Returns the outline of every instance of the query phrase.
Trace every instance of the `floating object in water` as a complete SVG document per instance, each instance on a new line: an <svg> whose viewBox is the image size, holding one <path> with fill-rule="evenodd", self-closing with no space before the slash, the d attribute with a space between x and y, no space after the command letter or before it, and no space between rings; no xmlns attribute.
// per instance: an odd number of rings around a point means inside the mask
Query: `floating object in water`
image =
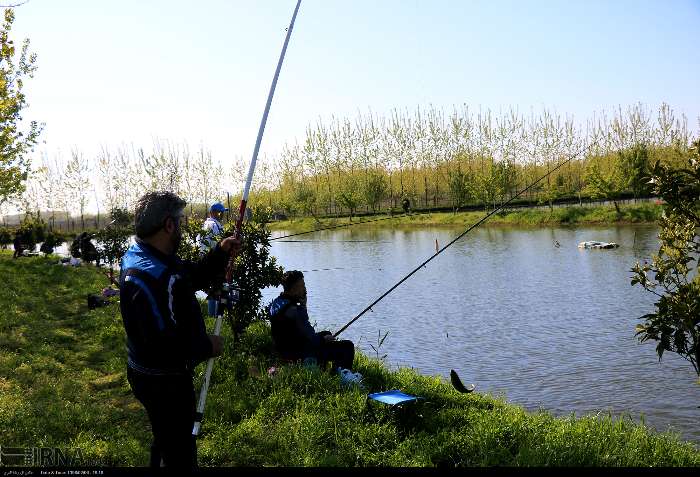
<svg viewBox="0 0 700 477"><path fill-rule="evenodd" d="M472 384L468 387L465 387L458 375L453 368L450 372L450 376L451 382L453 386L458 392L463 393L470 393L474 391L476 385Z"/></svg>
<svg viewBox="0 0 700 477"><path fill-rule="evenodd" d="M604 242L592 241L586 241L578 243L578 248L585 249L609 249L618 248L619 244L612 242L608 243Z"/></svg>
<svg viewBox="0 0 700 477"><path fill-rule="evenodd" d="M560 246L560 244L556 239L554 245L557 248L561 247Z"/></svg>

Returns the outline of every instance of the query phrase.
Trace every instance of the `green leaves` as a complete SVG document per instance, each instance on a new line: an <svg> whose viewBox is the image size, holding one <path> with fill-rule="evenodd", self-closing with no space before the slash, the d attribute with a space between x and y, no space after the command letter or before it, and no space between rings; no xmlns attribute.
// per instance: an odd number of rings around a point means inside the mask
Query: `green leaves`
<svg viewBox="0 0 700 477"><path fill-rule="evenodd" d="M691 145L694 156L688 160L688 167L672 168L657 161L652 168L647 183L651 185L652 192L657 194L665 201L664 214L659 222L660 227L659 238L661 242L658 254L653 256L651 264L636 264L632 269L633 275L630 284L640 286L660 297L655 304L656 312L647 314L640 318L644 323L636 327L636 333L641 342L652 340L658 341L656 350L660 360L665 351L671 351L678 354L692 364L696 372L700 377L700 279L698 275L698 253L700 249L700 177L700 140ZM647 276L651 272L654 278Z"/></svg>
<svg viewBox="0 0 700 477"><path fill-rule="evenodd" d="M17 63L15 63L16 50L14 44L9 35L14 19L14 13L12 9L5 9L5 21L0 32L0 204L21 194L24 190L23 183L26 179L29 166L28 154L36 143L42 128L34 121L29 123L27 130L19 129L22 122L21 112L28 106L22 90L24 84L23 77L32 77L35 68L36 55L28 53L29 41L24 40Z"/></svg>

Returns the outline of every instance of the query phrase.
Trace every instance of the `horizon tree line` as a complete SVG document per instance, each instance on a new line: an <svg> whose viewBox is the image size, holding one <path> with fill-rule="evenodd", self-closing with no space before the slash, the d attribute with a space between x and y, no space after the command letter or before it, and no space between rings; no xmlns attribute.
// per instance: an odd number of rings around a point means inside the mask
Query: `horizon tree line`
<svg viewBox="0 0 700 477"><path fill-rule="evenodd" d="M386 116L358 113L355 118L335 118L308 124L304 138L284 144L280 155L260 157L255 176L251 205L269 207L290 216L312 216L357 213L361 210L376 212L399 207L404 197L420 208L449 207L457 210L468 205L494 207L557 166L563 159L575 156L568 164L550 175L525 195L528 201L552 206L557 199L582 197L615 201L626 192L637 198L649 193L643 177L656 160L673 165L687 156L691 139L685 116L677 117L669 106L663 103L655 112L640 103L613 112L596 115L582 123L546 109L525 115L512 108L498 114L488 110L455 107L449 113L431 106L411 111L394 109ZM57 214L64 222L79 221L81 229L86 228L86 211L92 202L103 217L116 208L130 210L141 193L157 189L174 191L190 202L189 213L203 214L208 203L226 199L226 190L240 190L247 171L247 160L236 156L226 168L203 145L193 150L186 144L156 140L150 150L126 144L114 148L104 147L92 158L74 147L66 158L60 151L50 156L46 152L33 164L23 192L14 205L22 214L45 212L55 224ZM238 202L240 191L230 197ZM7 205L0 214L7 215Z"/></svg>

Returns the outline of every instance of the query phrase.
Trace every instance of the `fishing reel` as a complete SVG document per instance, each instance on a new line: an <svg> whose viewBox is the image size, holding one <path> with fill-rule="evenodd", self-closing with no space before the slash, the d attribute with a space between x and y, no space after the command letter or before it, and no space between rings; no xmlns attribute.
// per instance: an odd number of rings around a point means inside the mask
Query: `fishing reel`
<svg viewBox="0 0 700 477"><path fill-rule="evenodd" d="M216 316L223 315L225 311L231 312L235 304L239 302L240 298L240 288L232 284L224 283L216 294L217 306Z"/></svg>

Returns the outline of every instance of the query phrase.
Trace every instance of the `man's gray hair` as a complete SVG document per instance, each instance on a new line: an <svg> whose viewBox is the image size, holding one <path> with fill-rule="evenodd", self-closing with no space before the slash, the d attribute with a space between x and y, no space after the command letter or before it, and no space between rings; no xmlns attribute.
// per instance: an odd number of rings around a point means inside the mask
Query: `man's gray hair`
<svg viewBox="0 0 700 477"><path fill-rule="evenodd" d="M187 202L170 191L155 191L147 193L137 200L135 211L135 230L136 236L142 239L148 238L163 228L168 217L177 217L185 206Z"/></svg>

